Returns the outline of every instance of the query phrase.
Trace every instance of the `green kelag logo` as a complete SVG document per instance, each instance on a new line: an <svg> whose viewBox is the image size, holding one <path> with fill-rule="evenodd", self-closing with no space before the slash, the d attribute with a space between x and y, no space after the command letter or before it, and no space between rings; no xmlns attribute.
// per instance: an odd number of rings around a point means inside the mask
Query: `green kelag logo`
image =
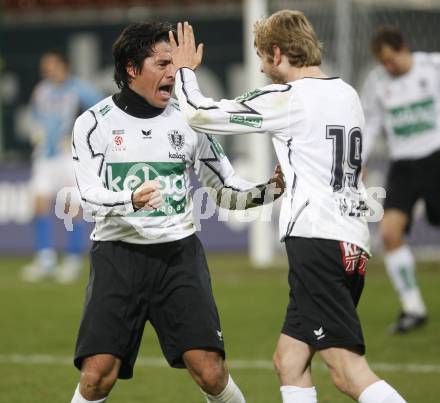
<svg viewBox="0 0 440 403"><path fill-rule="evenodd" d="M159 209L151 211L140 210L128 216L166 216L180 214L184 212L187 204L186 193L187 195L188 186L184 172L186 168L185 163L163 162L151 162L147 163L141 162L132 162L128 163L107 163L106 168L106 181L108 189L112 191L135 190L146 180L159 180L164 203Z"/></svg>
<svg viewBox="0 0 440 403"><path fill-rule="evenodd" d="M436 127L436 114L435 101L432 97L424 100L412 103L401 107L393 108L389 110L392 125L394 132L397 136L410 136L415 134L419 134L425 131L433 129Z"/></svg>
<svg viewBox="0 0 440 403"><path fill-rule="evenodd" d="M262 125L263 118L259 116L251 116L232 114L230 117L230 123L238 124L256 128L260 128Z"/></svg>
<svg viewBox="0 0 440 403"><path fill-rule="evenodd" d="M109 105L105 105L104 107L99 110L100 114L103 116L104 116L110 111L112 107Z"/></svg>
<svg viewBox="0 0 440 403"><path fill-rule="evenodd" d="M249 91L245 93L240 96L236 97L235 100L237 102L241 102L252 99L253 98L256 96L257 96L263 92L261 89L254 89L256 90Z"/></svg>

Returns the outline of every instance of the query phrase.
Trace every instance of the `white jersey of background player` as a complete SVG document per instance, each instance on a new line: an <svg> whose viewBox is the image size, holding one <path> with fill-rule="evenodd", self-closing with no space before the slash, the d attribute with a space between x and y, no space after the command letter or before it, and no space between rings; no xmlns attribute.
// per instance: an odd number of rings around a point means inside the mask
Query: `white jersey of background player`
<svg viewBox="0 0 440 403"><path fill-rule="evenodd" d="M280 238L285 241L289 260L289 276L299 280L291 284L289 307L274 357L274 363L280 380L283 403L316 403L317 399L310 366L314 353L318 352L331 369L333 382L343 392L362 403L403 403L403 399L392 387L377 377L369 367L362 350L354 349L353 338L364 347L359 320L350 329L342 324L343 331L335 337L322 328L312 331L310 315L303 315L308 309L319 313L323 321L331 327L330 317L340 319L345 314L352 319L356 318L354 295L356 291L350 287L337 287L337 293L327 293L337 284L340 273L348 273L349 269L342 262L348 257L354 259L353 274L357 279L360 269L358 265L369 246L365 190L360 177L363 127L364 119L359 97L353 88L338 78L329 78L320 70L321 58L321 46L311 25L300 11L282 10L255 24L255 42L261 62L261 69L275 84L257 89L233 100L216 101L201 94L194 70L201 62L203 47L199 45L196 49L192 27L187 23L178 25L177 33L178 45L170 32L174 64L178 67L175 90L182 110L191 126L213 134L248 133L270 134L286 180L286 193L280 216ZM301 251L297 241L318 253L304 256L300 273L295 265L290 264ZM303 268L311 269L313 280L307 273ZM320 298L332 305L323 307ZM331 255L340 258L324 259Z"/></svg>
<svg viewBox="0 0 440 403"><path fill-rule="evenodd" d="M399 295L402 308L397 320L391 328L391 333L403 333L425 324L427 317L426 308L415 279L415 260L411 251L404 238L411 225L414 205L418 199L424 199L428 220L435 225L440 225L440 190L437 174L440 170L440 53L412 53L404 41L401 32L393 27L379 27L371 41L373 53L381 64L371 72L365 83L362 98L366 116L366 125L364 133L364 163L367 160L377 136L384 131L387 137L391 163L387 180L387 196L384 207L385 212L381 227L385 251L385 266L394 287Z"/></svg>
<svg viewBox="0 0 440 403"><path fill-rule="evenodd" d="M362 92L362 103L368 120L364 132L364 142L363 159L367 160L377 137L382 131L386 132L390 157L393 160L422 158L440 149L440 137L439 133L440 117L440 53L413 52L412 57L412 66L409 72L398 77L393 76L381 65L372 70L368 76Z"/></svg>

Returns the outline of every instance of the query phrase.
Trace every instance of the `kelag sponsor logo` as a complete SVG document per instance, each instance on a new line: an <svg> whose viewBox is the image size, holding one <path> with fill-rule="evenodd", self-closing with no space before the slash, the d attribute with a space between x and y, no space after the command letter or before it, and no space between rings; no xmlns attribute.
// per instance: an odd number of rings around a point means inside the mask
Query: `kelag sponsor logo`
<svg viewBox="0 0 440 403"><path fill-rule="evenodd" d="M262 125L263 118L258 116L248 116L244 115L232 114L230 117L230 123L238 124L256 128L260 128Z"/></svg>
<svg viewBox="0 0 440 403"><path fill-rule="evenodd" d="M112 191L134 190L147 180L157 180L160 184L160 190L163 196L164 204L158 209L152 211L140 210L129 215L131 216L166 216L184 213L187 204L186 193L187 195L188 186L184 172L186 168L185 163L171 162L132 162L130 163L107 163L106 168L106 181L108 189Z"/></svg>
<svg viewBox="0 0 440 403"><path fill-rule="evenodd" d="M437 118L436 113L435 100L432 98L428 98L423 100L406 105L393 108L389 110L392 126L395 134L399 136L409 136L419 134L435 128Z"/></svg>
<svg viewBox="0 0 440 403"><path fill-rule="evenodd" d="M249 91L235 98L235 101L240 102L242 102L253 99L255 97L263 93L264 92L260 89L255 89L251 91Z"/></svg>

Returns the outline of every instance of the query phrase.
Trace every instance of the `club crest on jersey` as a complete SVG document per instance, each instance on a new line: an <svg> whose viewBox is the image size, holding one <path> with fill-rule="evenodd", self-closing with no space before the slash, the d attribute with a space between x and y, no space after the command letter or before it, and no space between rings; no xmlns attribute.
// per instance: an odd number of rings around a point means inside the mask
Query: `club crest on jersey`
<svg viewBox="0 0 440 403"><path fill-rule="evenodd" d="M183 147L185 143L185 139L184 134L181 133L177 130L170 130L168 133L168 138L171 145L176 151L180 151Z"/></svg>

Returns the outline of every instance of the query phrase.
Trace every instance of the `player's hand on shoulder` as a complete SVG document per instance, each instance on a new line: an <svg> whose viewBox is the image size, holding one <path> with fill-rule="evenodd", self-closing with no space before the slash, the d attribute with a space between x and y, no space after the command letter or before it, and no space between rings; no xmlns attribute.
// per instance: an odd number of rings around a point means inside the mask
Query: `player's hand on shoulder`
<svg viewBox="0 0 440 403"><path fill-rule="evenodd" d="M194 34L192 26L187 22L177 24L177 43L173 32L171 30L169 33L170 44L172 49L172 55L173 63L177 69L184 67L187 67L195 70L201 63L203 55L203 44L200 44L196 47Z"/></svg>
<svg viewBox="0 0 440 403"><path fill-rule="evenodd" d="M274 199L276 199L281 196L284 192L285 188L285 184L284 175L282 171L281 166L277 164L274 171L273 175L269 181L269 184L272 184L275 188L274 195Z"/></svg>
<svg viewBox="0 0 440 403"><path fill-rule="evenodd" d="M134 209L137 210L142 209L149 210L153 210L158 208L164 203L162 195L160 191L160 183L155 180L151 181L146 181L133 192L132 200Z"/></svg>

